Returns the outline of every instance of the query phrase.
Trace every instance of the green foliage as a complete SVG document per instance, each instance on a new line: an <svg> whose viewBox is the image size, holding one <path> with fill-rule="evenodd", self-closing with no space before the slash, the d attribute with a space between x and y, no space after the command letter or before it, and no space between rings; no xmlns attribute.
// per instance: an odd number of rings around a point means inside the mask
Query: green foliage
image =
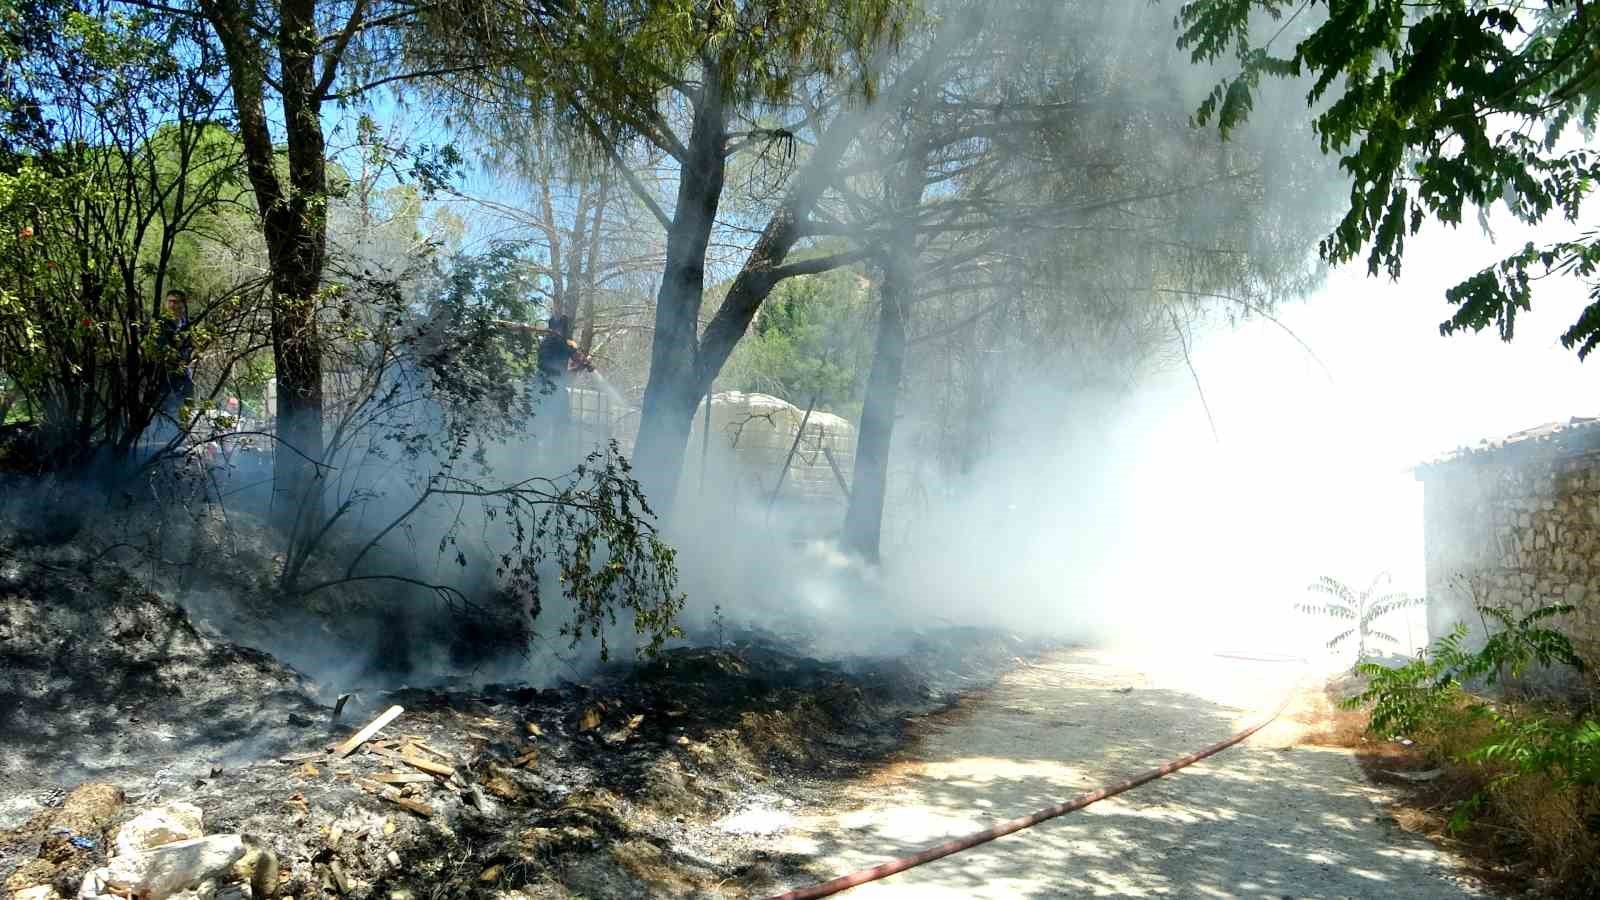
<svg viewBox="0 0 1600 900"><path fill-rule="evenodd" d="M504 422L511 416L521 421L533 417L532 398L527 389L536 367L535 339L528 331L508 330L504 322L528 323L537 312L536 268L524 255L525 247L504 243L480 255L457 254L448 262L446 275L437 291L428 299L427 318L420 331L417 354L428 371L435 394L454 416L463 417L479 427Z"/></svg>
<svg viewBox="0 0 1600 900"><path fill-rule="evenodd" d="M1553 617L1573 611L1573 607L1562 605L1543 606L1519 617L1502 608L1480 605L1476 607L1490 631L1481 648L1468 650L1469 627L1458 623L1451 633L1440 638L1404 666L1390 667L1375 663L1359 663L1355 672L1369 679L1368 689L1345 703L1347 709L1373 704L1371 731L1383 735L1408 734L1431 730L1447 715L1479 715L1488 713L1488 707L1474 701L1463 714L1457 701L1465 697L1463 685L1480 682L1490 686L1523 675L1534 662L1547 667L1566 665L1583 672L1585 665L1564 633L1540 624Z"/></svg>
<svg viewBox="0 0 1600 900"><path fill-rule="evenodd" d="M1374 623L1383 616L1395 611L1420 606L1426 602L1424 598L1393 592L1379 594L1378 589L1389 580L1387 573L1381 573L1365 590L1358 593L1342 582L1328 576L1320 576L1307 590L1327 596L1331 600L1322 604L1296 604L1295 608L1301 612L1355 623L1350 627L1338 633L1326 643L1331 650L1353 636L1357 639L1357 663L1369 657L1371 641L1380 640L1397 645L1397 638L1374 628Z"/></svg>
<svg viewBox="0 0 1600 900"><path fill-rule="evenodd" d="M535 312L535 267L518 244L503 244L479 255L456 254L421 310L408 309L394 292L353 293L349 306L360 305L366 333L351 361L361 365L363 390L332 432L328 456L347 476L333 512L292 541L280 584L286 593L302 595L357 580L389 580L430 589L463 618L493 627L521 619L504 612L539 616L548 592L556 588L571 604L571 614L558 627L573 643L596 638L602 658L610 655L608 629L626 615L642 640L638 651L650 655L676 634L683 598L677 590L676 552L656 533L654 513L615 442L594 451L572 471L557 476L531 475L525 453L535 422L534 354L529 334L516 326ZM485 596L409 573L418 531L436 534L439 560L463 568L467 585L479 582L471 569L493 570L495 588ZM312 559L339 556L344 575L307 585ZM373 565L374 550L404 534L409 550L388 567ZM389 496L410 494L409 503L373 530L371 520ZM358 550L346 555L333 535L359 539ZM401 457L402 466L372 466L392 453ZM528 635L520 632L499 634L511 644ZM498 462L506 449L520 449L507 464Z"/></svg>
<svg viewBox="0 0 1600 900"><path fill-rule="evenodd" d="M1320 247L1325 259L1344 263L1366 250L1368 270L1399 276L1406 242L1429 218L1458 226L1468 205L1484 209L1501 201L1522 221L1538 224L1554 217L1574 224L1600 170L1600 157L1586 146L1560 146L1575 128L1587 135L1600 117L1600 57L1593 54L1593 27L1582 3L1557 0L1513 5L1447 0L1420 4L1407 0L1195 0L1179 11L1180 44L1198 62L1211 62L1231 54L1238 71L1218 85L1195 114L1200 123L1215 121L1225 135L1247 118L1261 77L1311 76L1310 104L1328 102L1313 125L1326 152L1339 154L1341 166L1353 179L1349 209ZM1531 308L1531 283L1540 273L1559 272L1590 278L1600 257L1593 231L1541 247L1529 246L1450 289L1446 299L1459 308L1440 328L1443 334L1496 326L1503 340L1513 338L1516 315ZM1600 286L1595 285L1590 304L1561 340L1583 358L1600 343ZM1256 17L1283 21L1273 37L1283 35L1308 8L1326 15L1304 28L1291 53L1282 55L1257 38Z"/></svg>
<svg viewBox="0 0 1600 900"><path fill-rule="evenodd" d="M1484 792L1463 803L1452 820L1452 828L1461 828L1486 807L1489 792L1518 778L1544 776L1565 787L1600 784L1600 724L1591 719L1568 720L1551 715L1510 713L1506 708L1471 695L1464 686L1480 681L1488 686L1523 674L1533 662L1545 666L1567 665L1581 671L1586 667L1566 635L1541 623L1574 609L1563 605L1546 606L1520 616L1504 609L1480 605L1477 609L1491 632L1479 650L1467 650L1468 627L1462 624L1403 666L1389 667L1374 663L1359 664L1356 671L1368 679L1367 689L1343 703L1344 708L1371 707L1370 733L1385 738L1402 735L1436 740L1447 732L1462 732L1476 723L1487 721L1490 726L1457 761L1504 768Z"/></svg>
<svg viewBox="0 0 1600 900"><path fill-rule="evenodd" d="M1491 709L1488 714L1494 723L1494 731L1487 742L1465 755L1472 762L1505 764L1511 771L1503 779L1536 774L1551 776L1560 786L1600 785L1600 722L1592 720L1565 722L1543 716L1509 717Z"/></svg>
<svg viewBox="0 0 1600 900"><path fill-rule="evenodd" d="M571 619L560 627L574 647L586 635L598 641L602 660L610 657L605 625L615 626L619 609L630 613L635 634L649 638L638 652L654 656L668 638L682 636L676 623L685 598L676 591L676 551L658 538L649 523L654 517L626 461L613 440L605 451L594 451L574 475L581 486L588 477L588 487L582 495L563 498L563 503L546 507L537 520L538 530L553 547L560 579L574 607ZM530 558L536 565L540 555L534 552Z"/></svg>
<svg viewBox="0 0 1600 900"><path fill-rule="evenodd" d="M838 269L819 275L795 277L779 284L764 304L751 334L738 345L718 380L721 386L733 389L769 393L802 405L815 396L819 407L849 415L859 407L864 371L871 353L870 298L863 279L854 269Z"/></svg>
<svg viewBox="0 0 1600 900"><path fill-rule="evenodd" d="M1425 649L1403 666L1391 667L1376 663L1357 664L1356 672L1369 680L1367 690L1343 703L1347 709L1372 705L1369 732L1384 737L1428 734L1435 731L1446 716L1455 714L1458 700L1463 694L1460 684L1448 675L1448 670L1439 658ZM1465 626L1457 626L1462 637L1466 634Z"/></svg>
<svg viewBox="0 0 1600 900"><path fill-rule="evenodd" d="M550 112L576 143L603 135L607 142L642 136L667 148L673 143L664 126L669 113L668 91L692 95L708 80L728 110L783 102L805 78L849 73L869 96L875 89L866 59L879 43L899 39L909 5L901 0L823 0L806 4L762 0L738 4L700 0L606 0L568 4L475 1L425 8L405 47L411 66L442 69L470 63L479 70L457 78L483 78L480 86L459 96L472 98L460 108L468 120L494 111L478 99L514 85L515 128L526 128L526 111Z"/></svg>
<svg viewBox="0 0 1600 900"><path fill-rule="evenodd" d="M162 295L171 287L190 290L191 340L203 357L219 332L232 331L234 317L248 314L242 284L213 277L218 267L199 258L200 248L211 239L241 193L237 140L215 121L219 97L211 87L220 63L193 40L198 24L150 13L93 16L68 4L38 4L28 14L50 37L9 42L28 74L0 85L7 110L50 113L0 120L0 367L8 390L41 426L44 458L68 465L104 449L125 457L155 414L170 374L181 364L175 346L164 340Z"/></svg>
<svg viewBox="0 0 1600 900"><path fill-rule="evenodd" d="M1460 650L1461 640L1454 637L1445 658L1463 680L1482 678L1491 684L1520 676L1535 662L1544 667L1566 665L1583 672L1586 664L1575 652L1568 637L1558 630L1539 624L1554 617L1575 612L1575 606L1556 604L1536 609L1519 617L1504 609L1485 605L1477 606L1489 635L1484 647L1470 655Z"/></svg>

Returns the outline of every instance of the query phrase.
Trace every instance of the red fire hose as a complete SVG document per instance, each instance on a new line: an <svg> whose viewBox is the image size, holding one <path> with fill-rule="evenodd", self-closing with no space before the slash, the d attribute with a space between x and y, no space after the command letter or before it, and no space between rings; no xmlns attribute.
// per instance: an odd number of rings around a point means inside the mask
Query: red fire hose
<svg viewBox="0 0 1600 900"><path fill-rule="evenodd" d="M915 854L772 897L766 900L810 900L829 896L983 844L1122 793L1182 769L1245 740L1278 718L1287 707L1295 694L1292 689L1272 713L1249 727L1219 742L1123 781L1079 796L1028 815L1004 822L987 829L931 847ZM1235 654L1216 654L1225 657L1270 662L1301 662L1300 658L1247 657Z"/></svg>

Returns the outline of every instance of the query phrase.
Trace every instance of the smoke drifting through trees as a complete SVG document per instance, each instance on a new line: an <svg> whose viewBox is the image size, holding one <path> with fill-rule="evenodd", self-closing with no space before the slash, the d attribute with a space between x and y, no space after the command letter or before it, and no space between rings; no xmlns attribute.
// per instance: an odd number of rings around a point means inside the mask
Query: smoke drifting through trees
<svg viewBox="0 0 1600 900"><path fill-rule="evenodd" d="M1296 88L1283 84L1284 116L1264 115L1226 144L1187 121L1210 82L1175 49L1170 10L1086 0L1074 3L936 4L912 12L869 4L826 5L767 22L763 3L722 19L713 5L686 20L587 18L598 11L496 4L455 20L312 3L326 37L311 86L284 84L302 102L361 98L362 84L336 89L339 54L357 47L355 71L429 104L452 150L404 147L368 114L356 122L356 153L317 150L350 121L287 130L290 192L257 210L292 257L264 246L273 328L251 332L259 352L313 296L318 402L315 454L278 467L320 475L281 521L288 549L276 584L291 594L357 576L429 585L450 603L538 586L581 593L560 621L606 626L614 602L653 639L666 638L677 595L654 526L678 545L689 603L759 616L805 594L915 618L903 585L859 563L883 555L887 572L917 569L937 540L906 546L906 521L946 522L953 535L1002 506L987 477L1019 461L1095 479L1102 450L1090 437L1150 374L1179 367L1202 320L1262 315L1317 281L1312 245L1329 224L1329 169L1303 135ZM766 527L767 495L745 497L713 466L705 496L676 496L691 421L706 392L768 379L737 355L752 340L775 342L804 317L769 314L775 297L801 304L820 283L835 284L839 317L800 342L821 364L765 382L861 417L850 504L833 523L840 547L794 558L785 522ZM558 312L578 317L580 343L643 409L634 454L653 520L616 463L566 476L583 455L552 455L525 326ZM524 532L494 504L521 491L561 515ZM235 59L214 81L247 120L262 114ZM988 524L975 566L1041 519L1016 515ZM285 174L245 152L235 175L261 199ZM294 383L305 375L277 349L280 416L295 421ZM770 573L774 559L786 578L741 585L729 544ZM291 41L257 48L279 68L301 66L307 49ZM542 562L574 553L564 584ZM456 174L457 149L486 174ZM228 8L206 4L209 21L226 26ZM793 55L773 34L789 34L807 52ZM365 548L377 536L386 569ZM426 590L406 604L436 603Z"/></svg>

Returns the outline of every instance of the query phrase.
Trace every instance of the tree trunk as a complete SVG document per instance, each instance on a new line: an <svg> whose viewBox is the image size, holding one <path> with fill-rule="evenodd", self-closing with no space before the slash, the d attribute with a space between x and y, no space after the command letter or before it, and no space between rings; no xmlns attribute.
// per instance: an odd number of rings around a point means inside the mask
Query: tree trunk
<svg viewBox="0 0 1600 900"><path fill-rule="evenodd" d="M845 549L870 562L879 561L881 525L886 492L891 441L906 348L905 306L911 292L910 260L895 259L887 263L880 289L880 316L872 364L866 384L862 416L858 433L852 486L846 515L842 542Z"/></svg>
<svg viewBox="0 0 1600 900"><path fill-rule="evenodd" d="M549 276L551 283L550 316L555 317L562 315L566 304L567 283L564 276L562 230L556 216L552 199L550 185L551 174L547 171L541 171L539 178L541 201L542 222L548 245Z"/></svg>
<svg viewBox="0 0 1600 900"><path fill-rule="evenodd" d="M324 456L322 358L315 304L326 256L326 191L324 145L320 108L323 87L317 76L315 0L283 0L277 40L290 190L286 193L276 171L276 154L265 110L266 51L249 9L235 0L203 0L201 7L224 49L248 174L262 222L273 294L270 329L278 387L277 429L278 445L274 453L274 524L292 537L322 520L322 494L319 464Z"/></svg>
<svg viewBox="0 0 1600 900"><path fill-rule="evenodd" d="M279 392L278 407L278 438L300 452L275 455L275 492L283 508L277 517L279 524L296 534L316 529L322 522L322 485L319 465L324 457L322 351L315 306L326 258L326 191L325 148L320 112L321 100L315 71L317 26L314 0L284 0L281 9L279 48L289 176L292 192L287 204L288 214L280 217L278 240L268 239L274 287L272 334Z"/></svg>
<svg viewBox="0 0 1600 900"><path fill-rule="evenodd" d="M726 127L724 103L717 86L720 78L715 60L707 58L686 155L681 164L675 209L667 240L665 265L657 302L650 371L643 398L639 431L634 453L635 469L657 516L668 517L675 499L686 446L698 397L698 318L703 297L705 256L725 179L724 143Z"/></svg>
<svg viewBox="0 0 1600 900"><path fill-rule="evenodd" d="M704 256L725 176L726 114L721 96L714 95L720 75L718 61L704 57L703 87L686 156L681 167L677 204L668 235L667 258L658 300L652 359L633 462L658 516L671 514L697 402L709 389L775 284L790 275L825 271L829 266L782 268L789 253L803 235L801 228L829 185L839 174L837 167L857 138L900 100L920 90L930 73L982 19L981 11L944 30L938 42L915 61L874 106L839 114L817 142L817 147L768 223L701 338L697 335L700 306L703 299Z"/></svg>
<svg viewBox="0 0 1600 900"><path fill-rule="evenodd" d="M880 317L872 364L865 389L862 417L858 431L853 480L842 540L845 549L874 564L880 557L882 519L886 496L892 436L906 352L906 315L915 292L916 239L913 225L925 191L925 174L929 156L924 129L907 133L906 146L922 146L921 152L912 152L894 182L886 191L892 217L900 223L887 249L880 289ZM923 91L917 104L918 113L925 110L929 92Z"/></svg>
<svg viewBox="0 0 1600 900"><path fill-rule="evenodd" d="M610 184L609 171L600 176L598 201L595 205L592 219L582 286L582 305L580 317L583 322L579 349L586 357L592 352L595 335L594 317L599 281L599 272L602 248L602 223L609 200Z"/></svg>
<svg viewBox="0 0 1600 900"><path fill-rule="evenodd" d="M567 271L562 279L564 285L563 298L559 308L560 314L568 318L570 324L577 319L579 308L579 298L583 264L583 238L591 200L591 193L586 182L580 189L573 226L568 243Z"/></svg>

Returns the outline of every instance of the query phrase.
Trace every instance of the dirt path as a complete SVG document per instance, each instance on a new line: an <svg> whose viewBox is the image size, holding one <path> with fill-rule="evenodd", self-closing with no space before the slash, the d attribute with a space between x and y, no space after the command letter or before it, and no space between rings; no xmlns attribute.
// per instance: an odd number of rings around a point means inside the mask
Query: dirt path
<svg viewBox="0 0 1600 900"><path fill-rule="evenodd" d="M1323 898L1447 898L1483 895L1451 858L1393 826L1381 805L1382 793L1364 781L1351 754L1296 746L1296 725L1287 722L1267 728L1247 743L1145 787L993 843L854 890L850 898L1022 898L1116 896ZM1070 650L1007 676L995 689L937 725L903 762L845 789L829 810L799 817L775 849L813 860L806 867L821 879L896 857L1136 773L1226 736L1275 706L1302 678L1297 666L1215 658L1123 657L1103 652Z"/></svg>

